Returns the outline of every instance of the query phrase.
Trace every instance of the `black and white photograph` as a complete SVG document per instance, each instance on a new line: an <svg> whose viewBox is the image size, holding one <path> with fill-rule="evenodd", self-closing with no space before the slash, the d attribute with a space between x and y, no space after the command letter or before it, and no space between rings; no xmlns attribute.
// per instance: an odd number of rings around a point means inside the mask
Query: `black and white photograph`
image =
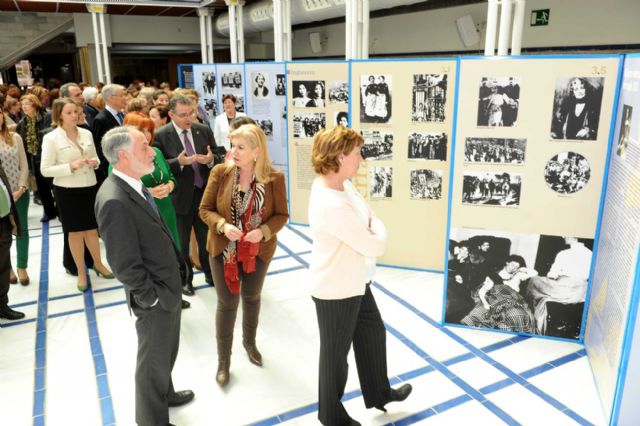
<svg viewBox="0 0 640 426"><path fill-rule="evenodd" d="M328 89L329 103L341 103L348 104L349 100L349 86L347 81L328 81Z"/></svg>
<svg viewBox="0 0 640 426"><path fill-rule="evenodd" d="M362 123L391 123L391 119L392 109L391 110L392 79L391 75L387 75L377 74L379 75L363 74L360 79L360 100L360 118Z"/></svg>
<svg viewBox="0 0 640 426"><path fill-rule="evenodd" d="M292 80L293 97L292 102L293 107L320 108L325 107L325 82L321 80L302 81Z"/></svg>
<svg viewBox="0 0 640 426"><path fill-rule="evenodd" d="M471 163L505 164L520 165L524 164L527 140L526 139L494 138L466 137L465 142L464 161Z"/></svg>
<svg viewBox="0 0 640 426"><path fill-rule="evenodd" d="M442 170L419 169L410 171L410 198L418 200L424 199L437 200L441 199L442 195L442 178L443 174Z"/></svg>
<svg viewBox="0 0 640 426"><path fill-rule="evenodd" d="M272 120L268 119L262 120L258 119L254 121L256 122L256 124L262 129L268 139L271 139L273 136L273 125Z"/></svg>
<svg viewBox="0 0 640 426"><path fill-rule="evenodd" d="M445 119L445 109L447 94L447 74L413 74L413 81L412 116L412 122L443 122Z"/></svg>
<svg viewBox="0 0 640 426"><path fill-rule="evenodd" d="M462 200L463 204L515 207L519 206L520 202L521 186L521 175L517 173L499 172L487 172L465 171L463 178L463 195Z"/></svg>
<svg viewBox="0 0 640 426"><path fill-rule="evenodd" d="M569 236L554 236L461 228L451 230L450 238L445 311L445 322L506 331L571 339L579 339L593 249L593 239L586 239Z"/></svg>
<svg viewBox="0 0 640 426"><path fill-rule="evenodd" d="M202 81L203 97L215 97L215 91L216 85L215 74L212 72L202 72Z"/></svg>
<svg viewBox="0 0 640 426"><path fill-rule="evenodd" d="M591 172L588 160L581 154L574 152L561 152L550 159L546 164L544 172L547 185L553 190L560 194L573 194L579 191L586 186L589 181Z"/></svg>
<svg viewBox="0 0 640 426"><path fill-rule="evenodd" d="M389 132L374 130L363 130L362 133L364 139L364 143L360 151L363 159L368 160L391 160L393 152L393 134Z"/></svg>
<svg viewBox="0 0 640 426"><path fill-rule="evenodd" d="M369 169L370 187L370 198L373 199L392 198L392 167L372 167Z"/></svg>
<svg viewBox="0 0 640 426"><path fill-rule="evenodd" d="M305 112L303 113L293 113L293 136L299 138L312 138L321 129L326 127L326 113Z"/></svg>
<svg viewBox="0 0 640 426"><path fill-rule="evenodd" d="M482 77L480 82L478 103L477 126L500 127L511 127L516 126L519 107L520 87L520 79L513 77Z"/></svg>
<svg viewBox="0 0 640 426"><path fill-rule="evenodd" d="M447 134L443 132L438 133L416 132L411 132L408 137L408 159L413 160L433 160L446 161L447 151Z"/></svg>
<svg viewBox="0 0 640 426"><path fill-rule="evenodd" d="M222 73L221 78L221 83L222 87L227 88L235 88L239 89L243 87L242 82L242 74L239 72L229 72L225 73Z"/></svg>
<svg viewBox="0 0 640 426"><path fill-rule="evenodd" d="M629 144L630 140L631 128L631 121L632 117L633 107L629 105L623 104L623 108L621 118L618 141L616 152L617 155L623 158L625 157Z"/></svg>
<svg viewBox="0 0 640 426"><path fill-rule="evenodd" d="M572 77L568 78L558 78L556 82L551 127L551 139L582 140L596 140L598 132L604 83L604 77Z"/></svg>
<svg viewBox="0 0 640 426"><path fill-rule="evenodd" d="M214 120L217 115L217 101L214 99L203 99L204 106L203 104L203 106L209 120Z"/></svg>
<svg viewBox="0 0 640 426"><path fill-rule="evenodd" d="M285 96L286 92L286 84L285 75L283 74L277 74L276 76L276 80L275 95L278 96Z"/></svg>
<svg viewBox="0 0 640 426"><path fill-rule="evenodd" d="M270 96L270 89L268 86L268 81L269 75L265 73L261 72L252 72L251 77L251 90L252 94L255 99L268 99Z"/></svg>
<svg viewBox="0 0 640 426"><path fill-rule="evenodd" d="M343 127L349 127L349 119L348 112L344 111L339 111L334 114L335 120L334 119L335 125L345 126Z"/></svg>

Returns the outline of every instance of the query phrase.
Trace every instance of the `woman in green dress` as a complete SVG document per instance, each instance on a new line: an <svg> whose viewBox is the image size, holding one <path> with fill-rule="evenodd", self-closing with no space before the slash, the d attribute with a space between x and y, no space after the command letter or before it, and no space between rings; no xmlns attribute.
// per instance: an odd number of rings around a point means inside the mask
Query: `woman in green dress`
<svg viewBox="0 0 640 426"><path fill-rule="evenodd" d="M152 195L160 213L172 236L175 243L179 250L180 245L177 227L177 221L175 209L171 198L169 195L175 187L176 182L162 153L158 148L151 146L155 153L154 164L155 166L153 172L141 178L142 182ZM123 124L135 127L145 134L150 145L153 143L154 129L154 124L152 120L141 113L137 112L131 112L124 117Z"/></svg>

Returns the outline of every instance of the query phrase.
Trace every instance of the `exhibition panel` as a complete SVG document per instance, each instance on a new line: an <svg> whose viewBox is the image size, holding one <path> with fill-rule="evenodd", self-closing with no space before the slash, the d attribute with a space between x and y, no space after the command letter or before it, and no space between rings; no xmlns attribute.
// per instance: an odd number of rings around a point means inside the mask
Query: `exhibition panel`
<svg viewBox="0 0 640 426"><path fill-rule="evenodd" d="M388 228L387 250L377 261L382 264L438 271L443 271L444 257L443 249L446 240L451 144L453 137L457 66L456 59L414 59L387 61L351 61L351 127L361 132L365 140L361 153L365 160L353 182Z"/></svg>
<svg viewBox="0 0 640 426"><path fill-rule="evenodd" d="M192 65L192 81L194 85L190 86L199 92L199 109L205 112L207 118L212 129L214 128L216 116L221 113L216 82L216 66L213 64L205 64L201 65Z"/></svg>
<svg viewBox="0 0 640 426"><path fill-rule="evenodd" d="M490 59L461 58L459 96L451 196L450 220L444 321L453 324L568 339L582 339L585 307L593 261L594 241L597 237L611 134L610 125L617 93L620 57L612 55L574 56L565 55Z"/></svg>
<svg viewBox="0 0 640 426"><path fill-rule="evenodd" d="M640 125L638 117L640 109L640 55L628 55L625 61L613 137L604 209L598 244L598 253L594 271L585 331L585 344L605 413L611 424L632 424L640 417L640 409L637 404L637 396L640 392L640 383L637 379L640 367L640 338L637 324L639 271L640 219Z"/></svg>

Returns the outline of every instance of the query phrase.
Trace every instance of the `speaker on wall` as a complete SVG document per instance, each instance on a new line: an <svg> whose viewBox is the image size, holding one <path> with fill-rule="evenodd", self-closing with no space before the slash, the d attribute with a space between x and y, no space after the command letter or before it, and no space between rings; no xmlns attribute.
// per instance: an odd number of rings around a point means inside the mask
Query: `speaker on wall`
<svg viewBox="0 0 640 426"><path fill-rule="evenodd" d="M309 39L311 51L314 53L318 53L322 51L322 45L321 34L317 32L314 32L309 34Z"/></svg>
<svg viewBox="0 0 640 426"><path fill-rule="evenodd" d="M456 19L456 23L458 31L463 43L467 47L474 46L480 42L480 38L477 30L475 24L471 15L466 15Z"/></svg>

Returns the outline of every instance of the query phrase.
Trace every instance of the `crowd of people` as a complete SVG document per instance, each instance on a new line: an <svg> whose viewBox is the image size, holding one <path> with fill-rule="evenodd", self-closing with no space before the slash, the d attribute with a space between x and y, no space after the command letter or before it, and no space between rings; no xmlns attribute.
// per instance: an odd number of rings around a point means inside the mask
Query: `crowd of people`
<svg viewBox="0 0 640 426"><path fill-rule="evenodd" d="M182 296L194 296L193 267L199 267L217 295L216 332L218 358L217 383L225 387L229 381L234 326L240 299L243 306L243 345L252 364L263 366L263 359L256 342L263 283L277 244L277 233L289 220L284 175L271 164L265 133L254 120L237 112L233 94L223 97L224 115L212 129L195 90L110 84L93 87L82 83L67 83L52 91L36 84L23 94L19 88L0 86L0 319L17 320L25 315L9 307L9 281L28 285L28 214L30 191L43 207L42 223L58 217L63 225L65 248L63 263L68 274L76 276L76 288L83 293L91 288L87 271L92 268L97 276L122 282L130 311L137 319L138 350L135 377L135 422L140 425L169 424L169 408L186 404L196 396L191 390L176 391L170 377L179 349L181 312L191 305ZM340 401L346 382L346 353L353 342L366 406L384 410L388 402L404 400L411 392L411 384L392 389L387 376L385 329L368 285L376 257L383 252L386 240L384 228L361 197L343 224L350 232L335 234L329 226L312 221L314 232L330 232L333 240L313 248L312 274L317 282L313 295L317 308L321 340L319 420L324 424L360 424L347 415ZM314 140L313 166L320 175L313 200L359 197L347 180L357 172L363 139L356 131L339 126L330 131L321 130ZM322 268L344 277L340 255L348 252L353 261L348 292L328 278ZM13 233L17 235L17 275L12 271L10 251ZM333 312L343 312L345 305L357 308L348 315L334 317ZM103 240L109 267L102 260L99 239ZM354 333L335 332L333 323ZM375 351L376 359L358 355ZM376 244L362 247L365 238Z"/></svg>

